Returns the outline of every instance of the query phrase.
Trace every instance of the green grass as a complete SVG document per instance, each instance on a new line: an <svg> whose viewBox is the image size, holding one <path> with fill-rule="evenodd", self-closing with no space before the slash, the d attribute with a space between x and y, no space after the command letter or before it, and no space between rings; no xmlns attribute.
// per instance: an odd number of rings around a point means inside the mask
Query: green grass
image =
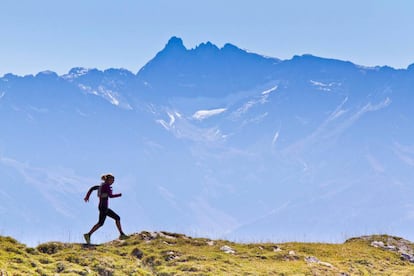
<svg viewBox="0 0 414 276"><path fill-rule="evenodd" d="M41 244L35 248L28 247L9 237L0 237L0 275L159 275L163 276L172 275L353 275L414 275L414 265L407 261L402 260L398 252L389 251L371 246L371 241L387 241L388 236L372 236L368 238L354 238L342 244L308 243L255 243L245 244L219 240L212 241L208 239L188 237L184 235L163 232L156 234L146 232L131 235L129 239L122 241L117 240L100 245L86 247L81 244L52 242ZM229 254L222 251L221 246L230 246L236 253ZM321 262L311 263L306 262L305 257L315 256ZM414 247L409 243L410 248Z"/></svg>

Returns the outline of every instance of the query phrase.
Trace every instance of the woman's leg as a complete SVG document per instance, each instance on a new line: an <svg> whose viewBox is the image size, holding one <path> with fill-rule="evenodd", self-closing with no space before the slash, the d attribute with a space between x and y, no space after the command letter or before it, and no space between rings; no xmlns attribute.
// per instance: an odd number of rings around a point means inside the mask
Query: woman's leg
<svg viewBox="0 0 414 276"><path fill-rule="evenodd" d="M120 220L120 216L113 211L114 210L108 209L107 216L108 216L114 219L116 223L117 228L119 232L121 235L125 235L122 229L121 223Z"/></svg>
<svg viewBox="0 0 414 276"><path fill-rule="evenodd" d="M106 208L100 208L99 211L99 219L98 223L95 224L88 233L84 234L84 237L87 243L89 244L90 242L90 236L104 224L107 214L108 209Z"/></svg>
<svg viewBox="0 0 414 276"><path fill-rule="evenodd" d="M98 222L98 223L94 225L88 233L90 235L91 235L103 225L104 224L102 224Z"/></svg>

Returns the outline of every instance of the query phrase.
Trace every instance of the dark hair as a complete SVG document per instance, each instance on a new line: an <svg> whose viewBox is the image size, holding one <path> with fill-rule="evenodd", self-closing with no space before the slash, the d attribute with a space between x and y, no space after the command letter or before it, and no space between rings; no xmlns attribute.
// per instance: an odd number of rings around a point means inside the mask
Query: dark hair
<svg viewBox="0 0 414 276"><path fill-rule="evenodd" d="M109 174L105 174L101 176L101 180L106 181L108 179L114 179L114 176L112 174L108 173Z"/></svg>

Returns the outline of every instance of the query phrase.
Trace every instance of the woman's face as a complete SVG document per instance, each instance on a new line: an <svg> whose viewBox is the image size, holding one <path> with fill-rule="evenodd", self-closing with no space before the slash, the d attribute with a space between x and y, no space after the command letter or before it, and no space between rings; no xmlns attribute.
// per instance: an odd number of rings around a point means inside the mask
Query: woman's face
<svg viewBox="0 0 414 276"><path fill-rule="evenodd" d="M107 178L107 180L105 182L110 185L112 185L114 182L114 178Z"/></svg>

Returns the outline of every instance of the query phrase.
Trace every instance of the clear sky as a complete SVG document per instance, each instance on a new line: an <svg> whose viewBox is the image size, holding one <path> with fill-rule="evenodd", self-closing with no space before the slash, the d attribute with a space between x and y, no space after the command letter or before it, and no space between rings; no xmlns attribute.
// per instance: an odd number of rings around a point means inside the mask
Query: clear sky
<svg viewBox="0 0 414 276"><path fill-rule="evenodd" d="M193 48L203 42L210 41L220 47L228 42L253 52L282 59L288 59L297 54L312 54L318 56L352 61L357 64L366 66L387 65L397 68L405 68L414 61L414 1L409 0L229 0L82 0L0 0L0 76L10 72L18 75L33 74L50 69L61 75L78 66L98 69L117 68L125 68L135 73L159 51L163 48L171 36L177 36L182 38L187 48Z"/></svg>

